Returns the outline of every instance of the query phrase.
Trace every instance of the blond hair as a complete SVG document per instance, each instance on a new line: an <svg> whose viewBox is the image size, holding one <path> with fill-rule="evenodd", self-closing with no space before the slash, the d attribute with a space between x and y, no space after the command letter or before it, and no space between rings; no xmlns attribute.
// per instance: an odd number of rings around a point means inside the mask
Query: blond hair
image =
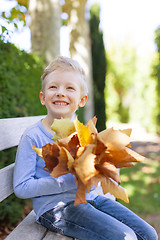
<svg viewBox="0 0 160 240"><path fill-rule="evenodd" d="M41 77L42 83L42 91L44 91L45 81L46 77L52 72L57 71L55 70L64 71L74 71L80 74L82 82L81 80L82 93L83 95L87 95L88 94L88 90L87 85L85 79L85 73L83 69L77 61L70 58L69 57L59 56L50 63L45 69Z"/></svg>

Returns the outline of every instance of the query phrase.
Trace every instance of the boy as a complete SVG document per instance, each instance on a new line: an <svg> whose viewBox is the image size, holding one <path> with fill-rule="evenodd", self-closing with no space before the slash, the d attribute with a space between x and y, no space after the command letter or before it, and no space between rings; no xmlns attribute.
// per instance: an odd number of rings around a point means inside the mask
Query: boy
<svg viewBox="0 0 160 240"><path fill-rule="evenodd" d="M76 188L74 177L71 173L55 178L51 177L47 171L43 170L45 163L32 149L33 143L36 147L40 148L46 144L53 142L52 138L54 133L50 127L55 118L72 118L79 107L83 107L87 100L87 88L85 80L84 72L80 65L75 61L69 58L63 57L58 57L46 68L42 76L42 90L40 93L40 98L41 104L46 106L47 110L47 116L43 119L25 131L22 137L17 151L14 175L14 190L16 195L21 198L31 198L34 210L37 216L37 222L41 224L52 231L79 239L84 240L98 240L105 239L109 240L136 239L156 240L157 236L155 230L145 222L125 207L118 203L102 196L98 196L91 190L86 197L89 203L73 206L77 187Z"/></svg>

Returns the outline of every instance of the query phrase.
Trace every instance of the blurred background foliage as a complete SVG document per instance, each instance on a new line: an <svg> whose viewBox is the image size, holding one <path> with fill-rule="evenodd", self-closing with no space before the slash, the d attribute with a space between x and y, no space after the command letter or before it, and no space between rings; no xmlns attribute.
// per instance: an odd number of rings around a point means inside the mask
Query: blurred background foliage
<svg viewBox="0 0 160 240"><path fill-rule="evenodd" d="M100 7L96 4L90 8L90 17L89 21L91 45L92 67L93 82L94 110L95 114L98 118L98 130L104 129L110 122L119 123L137 122L147 129L148 131L160 134L160 26L155 32L155 43L157 47L156 52L146 57L139 57L136 49L131 46L129 40L122 44L113 44L112 48L106 52L103 41L103 33L99 26L99 15ZM39 103L40 79L44 66L44 60L36 53L32 54L20 50L15 46L9 42L12 33L5 25L1 24L0 45L0 118L28 116L45 114L45 110ZM142 172L141 170L145 164L154 169L157 179L158 169L157 162L148 162L144 164L137 164L135 168L122 170L121 176L125 187L130 190L131 200L129 207L137 212L144 212L149 213L159 211L157 199L149 184L150 184L152 176L141 176ZM16 222L22 216L25 200L16 199L16 205L14 195L1 203L0 208L1 215L0 220L12 224ZM18 23L21 22L23 26L26 26L26 17L28 14L28 0L18 0L17 5L12 8L10 13L2 12L1 17L5 19L8 24L14 25L15 29L18 29ZM0 152L0 169L14 161L16 148ZM155 200L155 210L147 207ZM147 192L142 192L147 181ZM158 192L158 183L157 181L154 192ZM67 19L61 21L67 25ZM144 198L147 203L144 206ZM129 175L129 181L126 179ZM140 186L137 190L137 185ZM147 198L149 192L149 198Z"/></svg>
<svg viewBox="0 0 160 240"><path fill-rule="evenodd" d="M104 44L103 39L103 33L100 29L99 27L100 21L100 8L98 4L93 4L95 5L91 6L90 13L90 29L91 45L92 65L93 83L93 87L94 111L97 117L97 127L98 131L103 131L106 127L106 121L105 102L104 90L105 88L105 81L107 69L107 62Z"/></svg>
<svg viewBox="0 0 160 240"><path fill-rule="evenodd" d="M136 49L132 48L129 44L129 42L127 42L122 45L113 47L110 51L107 52L108 60L108 70L106 78L106 86L105 90L106 102L106 113L108 121L119 122L123 123L134 122L140 123L144 127L151 132L158 132L158 126L156 122L158 115L159 107L158 109L156 98L157 100L158 92L156 89L157 79L152 77L152 73L154 68L151 64L156 61L156 55L150 56L147 58L141 58L137 56Z"/></svg>
<svg viewBox="0 0 160 240"><path fill-rule="evenodd" d="M40 78L42 73L43 67L43 61L35 54L29 54L24 51L20 51L17 47L10 43L9 42L5 43L0 39L0 118L19 117L27 116L42 115L46 113L46 109L41 106L39 99L39 94L41 87L41 83ZM23 213L24 204L27 202L20 199L18 199L13 195L12 195L0 204L0 221L4 221L7 223L12 224L16 222L20 219ZM0 151L0 169L14 162L16 150L16 147L8 150ZM16 198L16 204L14 203Z"/></svg>

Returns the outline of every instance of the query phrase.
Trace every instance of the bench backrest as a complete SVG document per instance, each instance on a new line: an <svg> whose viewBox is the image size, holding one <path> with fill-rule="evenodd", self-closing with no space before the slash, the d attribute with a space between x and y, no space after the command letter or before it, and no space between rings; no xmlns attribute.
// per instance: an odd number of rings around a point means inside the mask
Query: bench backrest
<svg viewBox="0 0 160 240"><path fill-rule="evenodd" d="M16 118L0 119L0 150L2 150L10 148L18 145L20 140L21 136L25 130L25 129L38 121L44 117L45 116L36 116L34 117L24 117ZM12 164L2 169L0 169L0 202L4 200L6 198L13 193L13 174L14 164Z"/></svg>

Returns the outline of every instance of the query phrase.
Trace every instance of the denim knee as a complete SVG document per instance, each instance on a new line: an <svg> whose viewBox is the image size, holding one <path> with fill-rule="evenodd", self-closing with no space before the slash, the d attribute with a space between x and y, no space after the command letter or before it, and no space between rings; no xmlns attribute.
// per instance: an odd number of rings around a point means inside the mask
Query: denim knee
<svg viewBox="0 0 160 240"><path fill-rule="evenodd" d="M156 231L153 227L149 225L149 227L145 229L145 233L144 231L142 235L141 233L141 235L137 233L138 239L139 240L158 240L158 236Z"/></svg>

